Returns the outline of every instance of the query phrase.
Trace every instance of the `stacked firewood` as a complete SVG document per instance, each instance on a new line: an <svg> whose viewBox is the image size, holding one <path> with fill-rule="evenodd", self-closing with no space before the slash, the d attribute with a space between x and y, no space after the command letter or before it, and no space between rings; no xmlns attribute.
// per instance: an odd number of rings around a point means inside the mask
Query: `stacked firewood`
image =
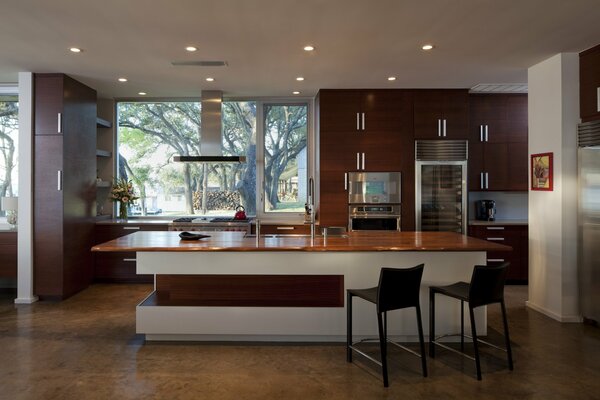
<svg viewBox="0 0 600 400"><path fill-rule="evenodd" d="M206 208L209 210L235 210L236 206L241 203L239 192L235 191L207 191L207 203ZM195 210L202 210L202 200L203 192L199 191L195 191L193 194L193 205Z"/></svg>

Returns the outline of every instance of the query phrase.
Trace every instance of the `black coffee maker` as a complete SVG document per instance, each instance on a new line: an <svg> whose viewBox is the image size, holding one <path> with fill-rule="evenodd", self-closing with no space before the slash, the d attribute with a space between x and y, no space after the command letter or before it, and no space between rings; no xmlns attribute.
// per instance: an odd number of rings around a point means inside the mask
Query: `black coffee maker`
<svg viewBox="0 0 600 400"><path fill-rule="evenodd" d="M477 220L488 221L494 221L496 212L495 204L495 200L477 200L475 203L475 216Z"/></svg>

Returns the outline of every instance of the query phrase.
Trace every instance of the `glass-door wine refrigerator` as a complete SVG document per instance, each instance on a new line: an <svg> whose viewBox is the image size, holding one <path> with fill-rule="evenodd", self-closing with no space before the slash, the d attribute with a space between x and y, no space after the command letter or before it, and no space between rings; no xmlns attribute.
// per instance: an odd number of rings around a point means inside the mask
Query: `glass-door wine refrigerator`
<svg viewBox="0 0 600 400"><path fill-rule="evenodd" d="M416 162L415 167L416 181L416 231L447 231L467 234L467 141L432 140L430 141L416 141Z"/></svg>

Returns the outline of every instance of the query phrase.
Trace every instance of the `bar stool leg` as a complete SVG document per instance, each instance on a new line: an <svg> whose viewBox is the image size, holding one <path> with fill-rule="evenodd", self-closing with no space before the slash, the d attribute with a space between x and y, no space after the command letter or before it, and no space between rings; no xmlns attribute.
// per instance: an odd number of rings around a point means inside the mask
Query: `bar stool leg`
<svg viewBox="0 0 600 400"><path fill-rule="evenodd" d="M464 352L464 302L462 299L460 304L461 308L461 351Z"/></svg>
<svg viewBox="0 0 600 400"><path fill-rule="evenodd" d="M473 308L469 305L470 318L472 334L474 350L475 359L477 375L477 380L481 380L481 373L480 360L478 348L477 334L476 329L475 323L474 312Z"/></svg>
<svg viewBox="0 0 600 400"><path fill-rule="evenodd" d="M430 289L430 312L429 317L430 321L429 326L429 353L430 357L435 358L435 343L434 345L435 337L435 292Z"/></svg>
<svg viewBox="0 0 600 400"><path fill-rule="evenodd" d="M347 304L346 302L347 310L347 362L352 363L352 350L350 346L352 345L352 300L353 296L349 291L347 294Z"/></svg>
<svg viewBox="0 0 600 400"><path fill-rule="evenodd" d="M428 376L427 370L426 359L423 331L421 313L420 305L416 305L417 322L418 330L420 345L421 357L423 376L426 377Z"/></svg>
<svg viewBox="0 0 600 400"><path fill-rule="evenodd" d="M506 310L504 300L502 300L501 303L502 315L503 317L504 331L505 340L509 366L509 370L513 370L513 364L511 346L510 342L508 326Z"/></svg>
<svg viewBox="0 0 600 400"><path fill-rule="evenodd" d="M382 316L382 313L378 312L378 322L380 345L381 359L383 379L384 387L388 387L387 359L386 350L387 344L385 339L386 335L384 331Z"/></svg>
<svg viewBox="0 0 600 400"><path fill-rule="evenodd" d="M387 345L387 312L383 312L384 331L384 338Z"/></svg>

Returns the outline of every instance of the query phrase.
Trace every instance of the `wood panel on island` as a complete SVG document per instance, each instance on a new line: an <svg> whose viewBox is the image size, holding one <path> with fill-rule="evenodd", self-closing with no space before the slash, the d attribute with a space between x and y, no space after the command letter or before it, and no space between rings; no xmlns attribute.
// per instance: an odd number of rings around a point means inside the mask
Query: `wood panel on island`
<svg viewBox="0 0 600 400"><path fill-rule="evenodd" d="M33 197L33 223L34 233L33 242L35 286L34 291L40 298L63 299L87 287L92 279L92 256L89 250L93 242L93 235L95 211L96 181L95 161L96 153L96 91L64 74L34 74L34 112Z"/></svg>
<svg viewBox="0 0 600 400"><path fill-rule="evenodd" d="M94 253L94 281L108 283L149 283L153 282L153 275L138 275L136 272L136 253L132 251L128 252L102 253ZM168 231L168 225L166 221L165 224L110 224L99 224L95 226L95 234L94 243L99 244L139 231Z"/></svg>
<svg viewBox="0 0 600 400"><path fill-rule="evenodd" d="M347 173L354 171L382 172L399 171L403 172L402 193L403 202L414 203L414 145L412 131L413 120L412 109L412 90L321 90L317 96L319 141L320 202L317 216L321 226L348 226L348 210ZM402 230L414 230L414 211L412 207L407 207L406 214L402 214Z"/></svg>
<svg viewBox="0 0 600 400"><path fill-rule="evenodd" d="M468 186L470 191L528 191L528 143L527 94L470 94L469 163L469 182Z"/></svg>
<svg viewBox="0 0 600 400"><path fill-rule="evenodd" d="M491 251L487 253L487 260L488 264L497 264L506 261L510 262L510 265L507 277L507 283L512 284L527 284L528 280L528 225L503 225L496 223L486 225L473 225L469 226L469 235L478 238L512 247L512 251L506 252L499 252Z"/></svg>

